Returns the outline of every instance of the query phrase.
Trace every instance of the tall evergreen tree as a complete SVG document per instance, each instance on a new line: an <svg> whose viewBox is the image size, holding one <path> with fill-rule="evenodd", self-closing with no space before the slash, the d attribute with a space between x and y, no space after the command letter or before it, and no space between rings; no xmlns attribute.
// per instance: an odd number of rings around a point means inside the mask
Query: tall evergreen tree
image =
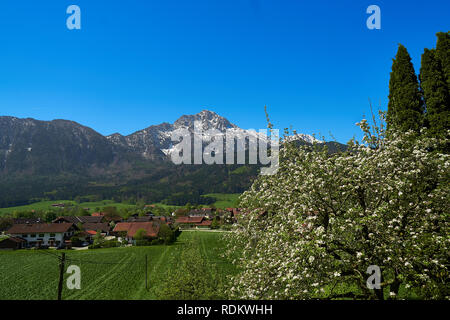
<svg viewBox="0 0 450 320"><path fill-rule="evenodd" d="M437 58L436 50L425 49L424 53L422 57L420 75L421 86L426 106L426 121L432 134L439 135L444 134L449 127L450 115L449 109L450 103L450 99L449 92L441 60Z"/></svg>
<svg viewBox="0 0 450 320"><path fill-rule="evenodd" d="M437 37L436 54L437 58L440 60L447 84L447 88L450 89L450 31L445 33L441 32L437 33Z"/></svg>
<svg viewBox="0 0 450 320"><path fill-rule="evenodd" d="M423 124L423 102L419 88L419 83L409 54L404 46L400 44L395 59L393 59L392 71L390 75L389 90L389 99L387 117L387 123L388 129L395 128L404 131L411 130L419 131Z"/></svg>

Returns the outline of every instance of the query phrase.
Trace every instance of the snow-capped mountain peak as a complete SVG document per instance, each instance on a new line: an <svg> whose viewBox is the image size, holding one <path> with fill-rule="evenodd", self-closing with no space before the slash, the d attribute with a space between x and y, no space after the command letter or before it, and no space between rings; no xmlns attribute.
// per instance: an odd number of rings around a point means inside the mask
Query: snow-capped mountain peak
<svg viewBox="0 0 450 320"><path fill-rule="evenodd" d="M117 133L107 137L109 141L140 153L146 158L154 159L159 158L163 159L170 155L176 148L177 144L172 141L172 134L176 131L183 129L187 129L192 134L201 129L203 133L201 138L204 143L208 143L212 138L210 134L206 133L207 130L214 129L223 134L227 132L238 138L243 138L251 136L267 141L267 137L261 133L248 130L242 129L232 123L225 118L212 111L207 110L203 110L195 115L184 115L177 119L173 124L167 123L163 123L159 125L154 125L127 136L123 136ZM321 142L310 135L298 134L290 139L295 140L303 140L308 143ZM196 124L200 124L202 128L195 128Z"/></svg>
<svg viewBox="0 0 450 320"><path fill-rule="evenodd" d="M311 135L305 134L296 134L285 138L285 140L283 141L287 142L299 140L302 140L310 144L317 143L323 143L324 141L318 139Z"/></svg>
<svg viewBox="0 0 450 320"><path fill-rule="evenodd" d="M204 130L213 129L217 129L222 132L225 132L226 129L233 128L237 128L237 126L231 123L225 118L220 116L216 113L208 110L204 110L194 115L183 115L177 120L173 124L175 128L185 128L194 129L194 123L199 120L202 124L202 129Z"/></svg>

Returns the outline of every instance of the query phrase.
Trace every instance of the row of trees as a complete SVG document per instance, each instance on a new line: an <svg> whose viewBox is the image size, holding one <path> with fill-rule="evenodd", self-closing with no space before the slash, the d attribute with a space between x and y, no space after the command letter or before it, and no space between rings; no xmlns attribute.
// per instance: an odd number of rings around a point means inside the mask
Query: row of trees
<svg viewBox="0 0 450 320"><path fill-rule="evenodd" d="M387 115L387 123L388 129L394 127L403 131L412 130L419 132L422 127L428 127L431 135L446 135L450 125L450 32L439 32L437 35L437 43L435 49L425 49L421 61L421 65L419 77L417 77L409 54L406 48L400 44L395 58L393 62L389 86L389 101Z"/></svg>

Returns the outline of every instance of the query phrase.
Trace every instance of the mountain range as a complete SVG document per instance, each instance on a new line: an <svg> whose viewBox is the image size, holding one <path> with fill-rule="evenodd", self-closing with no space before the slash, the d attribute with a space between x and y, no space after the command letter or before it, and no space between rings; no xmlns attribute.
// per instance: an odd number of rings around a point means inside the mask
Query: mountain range
<svg viewBox="0 0 450 320"><path fill-rule="evenodd" d="M69 120L42 121L29 118L23 119L6 116L0 116L0 183L4 186L0 190L0 206L27 203L32 198L45 199L74 197L75 195L98 196L102 198L115 196L120 197L144 198L149 201L157 201L166 200L176 194L183 198L185 194L191 194L198 198L204 193L217 192L243 192L258 174L258 166L226 165L191 165L176 166L170 162L170 154L177 148L170 136L175 130L185 129L194 133L194 124L199 121L203 130L215 129L222 133L230 129L237 137L255 133L240 128L214 112L205 110L194 115L183 115L173 123L165 123L153 125L126 136L116 133L108 136L104 136L90 128ZM298 134L289 138L304 144L310 144L315 141L321 143L310 135ZM257 134L264 140L265 135Z"/></svg>

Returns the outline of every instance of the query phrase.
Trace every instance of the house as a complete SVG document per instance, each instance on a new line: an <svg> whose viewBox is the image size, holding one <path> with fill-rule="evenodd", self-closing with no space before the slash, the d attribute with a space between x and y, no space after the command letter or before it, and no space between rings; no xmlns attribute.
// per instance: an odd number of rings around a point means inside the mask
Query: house
<svg viewBox="0 0 450 320"><path fill-rule="evenodd" d="M204 227L210 226L210 224L208 220L203 216L184 216L176 219L175 223L179 225L181 230L181 228L183 228Z"/></svg>
<svg viewBox="0 0 450 320"><path fill-rule="evenodd" d="M108 235L111 229L110 225L109 224L105 222L101 223L91 223L87 222L82 225L83 230L87 232L92 231L94 234L95 235L97 231L101 230L100 231L100 233L104 235Z"/></svg>
<svg viewBox="0 0 450 320"><path fill-rule="evenodd" d="M201 208L201 212L206 215L210 216L213 212L213 208Z"/></svg>
<svg viewBox="0 0 450 320"><path fill-rule="evenodd" d="M145 230L144 237L148 239L154 239L158 237L160 227L159 223L153 222L119 222L115 227L113 231L119 237L121 232L126 232L126 239L129 241L133 240L135 235L137 231L141 229Z"/></svg>
<svg viewBox="0 0 450 320"><path fill-rule="evenodd" d="M13 250L20 249L24 248L26 244L26 240L23 239L18 237L9 237L1 239L0 240L0 250Z"/></svg>
<svg viewBox="0 0 450 320"><path fill-rule="evenodd" d="M126 222L148 222L153 221L170 225L172 224L172 220L170 217L160 216L149 215L147 216L135 216L133 215L128 218Z"/></svg>
<svg viewBox="0 0 450 320"><path fill-rule="evenodd" d="M91 237L95 236L97 233L97 231L91 230L86 230L85 232L89 234L90 236L91 234Z"/></svg>
<svg viewBox="0 0 450 320"><path fill-rule="evenodd" d="M161 216L154 216L153 219L153 221L157 221L161 223L164 223L170 226L171 224L172 226L173 221L171 217Z"/></svg>
<svg viewBox="0 0 450 320"><path fill-rule="evenodd" d="M55 207L64 208L65 206L65 204L63 203L57 203L53 204L50 206Z"/></svg>
<svg viewBox="0 0 450 320"><path fill-rule="evenodd" d="M92 232L86 231L82 231L78 233L77 236L81 242L84 242L91 243L93 238L96 234L97 233L92 234Z"/></svg>
<svg viewBox="0 0 450 320"><path fill-rule="evenodd" d="M127 222L149 222L153 220L153 216L145 216L131 215L127 220Z"/></svg>
<svg viewBox="0 0 450 320"><path fill-rule="evenodd" d="M212 222L213 221L207 220L204 220L200 223L195 226L199 229L207 229L211 228Z"/></svg>
<svg viewBox="0 0 450 320"><path fill-rule="evenodd" d="M99 216L102 217L106 214L103 212L95 212L90 216L99 217Z"/></svg>
<svg viewBox="0 0 450 320"><path fill-rule="evenodd" d="M211 208L201 208L199 209L194 209L190 210L187 214L189 216L202 216L206 218L211 219L213 216L214 210Z"/></svg>
<svg viewBox="0 0 450 320"><path fill-rule="evenodd" d="M17 224L12 226L6 233L14 237L18 237L26 240L28 246L34 247L47 246L59 246L63 245L65 240L70 239L78 228L72 223L60 222L62 223L56 223L48 224L44 223L28 224Z"/></svg>
<svg viewBox="0 0 450 320"><path fill-rule="evenodd" d="M110 223L111 222L117 223L122 221L124 219L121 216L117 215L106 215L106 213L103 217L103 221Z"/></svg>
<svg viewBox="0 0 450 320"><path fill-rule="evenodd" d="M76 225L80 224L79 223L83 224L88 223L101 223L104 217L100 216L61 216L51 222L56 223L72 223Z"/></svg>
<svg viewBox="0 0 450 320"><path fill-rule="evenodd" d="M240 208L226 208L225 211L221 215L227 223L236 222L238 218L242 215L242 209Z"/></svg>
<svg viewBox="0 0 450 320"><path fill-rule="evenodd" d="M216 212L216 216L223 216L227 214L227 211L222 209L217 209Z"/></svg>
<svg viewBox="0 0 450 320"><path fill-rule="evenodd" d="M108 235L111 229L110 225L106 222L101 222L104 216L66 216L62 217L59 217L52 222L55 223L72 223L77 226L81 223L82 230L87 231L92 231L96 233L99 229L102 235Z"/></svg>

